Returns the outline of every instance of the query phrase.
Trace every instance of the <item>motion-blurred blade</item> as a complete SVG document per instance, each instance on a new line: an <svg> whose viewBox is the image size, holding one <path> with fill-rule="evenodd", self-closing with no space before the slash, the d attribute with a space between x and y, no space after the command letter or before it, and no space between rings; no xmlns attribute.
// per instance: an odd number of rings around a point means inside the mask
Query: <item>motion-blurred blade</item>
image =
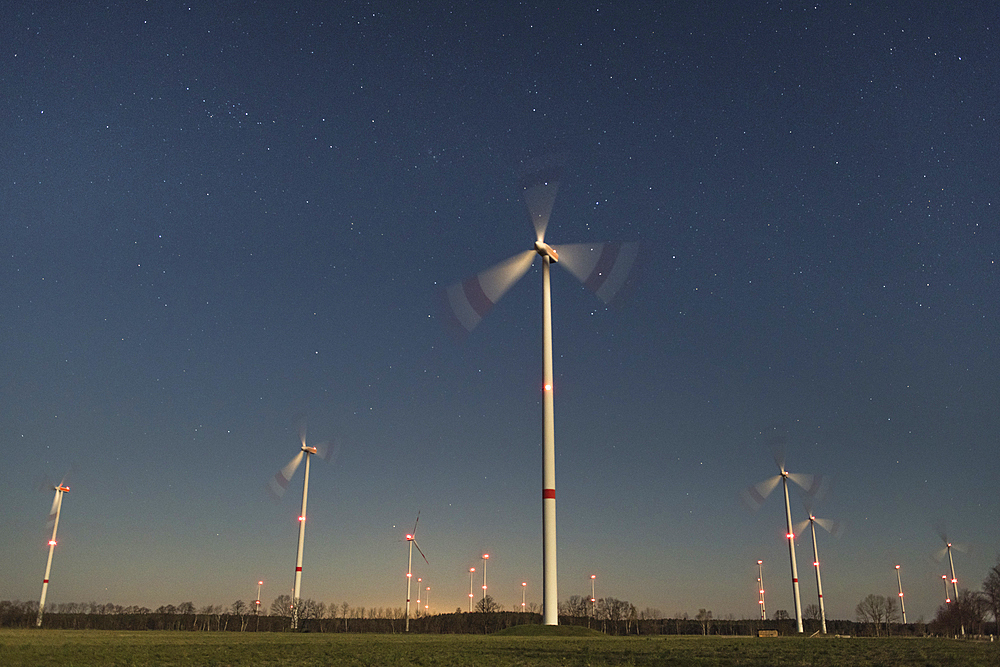
<svg viewBox="0 0 1000 667"><path fill-rule="evenodd" d="M562 169L561 164L562 160L560 156L550 156L541 160L532 162L520 182L529 216L536 232L536 241L544 241L545 233L560 181Z"/></svg>
<svg viewBox="0 0 1000 667"><path fill-rule="evenodd" d="M752 486L742 492L743 501L755 512L763 503L766 498L775 488L781 479L781 475L777 475L753 486Z"/></svg>
<svg viewBox="0 0 1000 667"><path fill-rule="evenodd" d="M788 478L806 491L810 496L817 496L823 485L823 478L818 475L795 473L787 473Z"/></svg>
<svg viewBox="0 0 1000 667"><path fill-rule="evenodd" d="M413 530L411 534L414 538L415 540L415 537L417 526L419 522L420 511L418 509L418 513L415 522Z"/></svg>
<svg viewBox="0 0 1000 667"><path fill-rule="evenodd" d="M558 245L554 247L559 255L559 263L564 266L579 280L605 303L611 303L630 277L638 252L638 244L633 243L610 242L606 243Z"/></svg>
<svg viewBox="0 0 1000 667"><path fill-rule="evenodd" d="M471 332L475 327L510 287L527 272L537 253L533 249L514 256L497 265L446 289L444 293L445 313L455 328L466 333Z"/></svg>
<svg viewBox="0 0 1000 667"><path fill-rule="evenodd" d="M841 522L833 521L826 519L815 518L814 521L832 535L839 538L843 530L843 525Z"/></svg>
<svg viewBox="0 0 1000 667"><path fill-rule="evenodd" d="M771 449L773 458L778 468L783 472L785 472L785 460L784 441L778 437L774 437L771 442Z"/></svg>
<svg viewBox="0 0 1000 667"><path fill-rule="evenodd" d="M317 449L316 455L326 462L330 462L334 461L338 452L338 444L334 439L329 441L325 441L315 445L316 451Z"/></svg>
<svg viewBox="0 0 1000 667"><path fill-rule="evenodd" d="M62 494L58 491L56 491L50 511L48 517L47 522L51 525L55 520L57 513L59 509L61 497Z"/></svg>
<svg viewBox="0 0 1000 667"><path fill-rule="evenodd" d="M306 446L306 441L307 427L304 419L299 422L299 434L301 446L304 447Z"/></svg>
<svg viewBox="0 0 1000 667"><path fill-rule="evenodd" d="M287 487L292 477L303 459L305 452L301 450L287 465L276 473L269 483L269 489L276 498L281 498Z"/></svg>
<svg viewBox="0 0 1000 667"><path fill-rule="evenodd" d="M793 533L796 537L801 536L808 526L809 520L807 519L793 524Z"/></svg>

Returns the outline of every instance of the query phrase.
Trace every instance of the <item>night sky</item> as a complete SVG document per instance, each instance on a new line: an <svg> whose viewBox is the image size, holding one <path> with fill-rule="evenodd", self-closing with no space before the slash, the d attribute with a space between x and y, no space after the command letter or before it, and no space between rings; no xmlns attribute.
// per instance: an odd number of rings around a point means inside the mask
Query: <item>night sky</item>
<svg viewBox="0 0 1000 667"><path fill-rule="evenodd" d="M629 240L641 244L633 289L618 307L607 307L557 264L553 279L560 600L596 591L664 614L757 615L757 559L763 559L768 611L793 610L782 500L775 492L755 514L740 504L740 491L776 473L770 443L783 438L787 468L835 480L813 511L845 525L842 536L818 535L828 618L849 618L867 593L896 596L895 564L900 563L909 620L930 620L944 597L937 526L968 550L954 553L959 585L977 590L1000 549L997 377L1000 140L997 11L987 3L880 3L581 3L468 3L10 3L0 30L0 281L0 599L37 600L44 571L51 486L70 471L47 601L200 606L253 600L261 578L264 604L291 591L302 471L277 503L264 487L298 449L298 419L306 416L309 442L338 441L336 460L312 463L302 596L331 604L402 607L405 599L406 539L419 510L418 540L430 563L416 562L434 612L468 609L469 571L489 552L488 591L504 606L541 600L541 273L538 262L462 343L452 340L436 306L441 289L533 246L518 179L527 160L554 151L566 158L546 240L551 244ZM816 601L810 542L797 547L803 606ZM805 518L801 494L793 493L793 519Z"/></svg>

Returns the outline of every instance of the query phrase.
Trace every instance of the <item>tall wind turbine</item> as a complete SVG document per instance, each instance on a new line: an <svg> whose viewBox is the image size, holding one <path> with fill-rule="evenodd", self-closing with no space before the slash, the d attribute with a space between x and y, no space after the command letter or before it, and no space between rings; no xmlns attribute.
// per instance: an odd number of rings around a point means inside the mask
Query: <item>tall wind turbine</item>
<svg viewBox="0 0 1000 667"><path fill-rule="evenodd" d="M790 473L785 470L783 455L775 452L775 462L779 469L779 474L751 487L744 492L744 499L753 507L759 507L780 482L782 485L785 504L786 524L786 537L788 541L791 570L794 607L798 632L802 634L803 630L799 584L796 561L794 539L795 535L791 517L788 488L789 479L804 489L811 495L815 495L820 488L821 482L820 477L809 474L800 474Z"/></svg>
<svg viewBox="0 0 1000 667"><path fill-rule="evenodd" d="M408 543L408 554L407 583L407 588L405 612L405 631L409 630L410 613L409 615L411 596L412 566L412 552L414 545L429 566L429 562L417 543L415 539L416 528L419 521L419 510L414 526L413 532L405 536Z"/></svg>
<svg viewBox="0 0 1000 667"><path fill-rule="evenodd" d="M310 457L317 454L326 461L330 458L332 447L327 443L311 446L306 446L306 432L305 425L300 425L300 439L301 445L299 453L291 459L287 465L276 473L269 483L270 490L278 499L282 496L296 470L305 458L305 470L300 514L298 518L299 524L296 561L293 587L291 629L297 629L299 620L301 584L305 527L310 465Z"/></svg>
<svg viewBox="0 0 1000 667"><path fill-rule="evenodd" d="M959 600L959 592L952 553L953 549L961 551L965 549L959 545L950 542L943 530L939 530L939 535L946 546L938 552L937 556L939 561L945 555L947 555L950 567L951 577L951 582L954 593L954 598L957 606ZM956 606L960 613L959 619L962 637L965 635L964 619L961 618L961 607Z"/></svg>
<svg viewBox="0 0 1000 667"><path fill-rule="evenodd" d="M822 627L822 633L827 635L827 629L820 571L820 563L818 555L815 527L817 524L832 534L838 535L840 530L839 524L826 519L818 518L809 510L809 518L795 525L795 532L801 534L808 523L811 531L814 558L813 565L815 569L819 607L820 611Z"/></svg>
<svg viewBox="0 0 1000 667"><path fill-rule="evenodd" d="M50 512L49 517L53 524L52 536L49 541L49 548L46 567L41 592L36 627L41 627L46 600L54 549L56 543L56 537L60 516L62 499L64 494L70 491L69 487L65 485L65 479L55 486L54 485L55 493L54 500Z"/></svg>
<svg viewBox="0 0 1000 667"><path fill-rule="evenodd" d="M445 311L451 315L455 329L461 333L469 333L511 286L528 271L536 255L542 257L543 397L542 507L543 537L543 625L558 625L558 600L557 581L553 370L550 264L560 262L603 301L609 304L626 282L637 254L637 245L633 243L606 243L561 245L557 248L547 244L544 237L561 176L561 169L556 158L533 163L520 182L528 212L536 232L534 247L445 290Z"/></svg>

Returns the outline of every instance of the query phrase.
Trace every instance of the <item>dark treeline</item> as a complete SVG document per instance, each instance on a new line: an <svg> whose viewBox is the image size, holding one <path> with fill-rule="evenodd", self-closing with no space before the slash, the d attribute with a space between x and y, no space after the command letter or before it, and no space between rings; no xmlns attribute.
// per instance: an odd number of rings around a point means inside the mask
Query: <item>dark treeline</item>
<svg viewBox="0 0 1000 667"><path fill-rule="evenodd" d="M236 613L231 609L215 608L211 611L195 612L186 604L155 609L90 604L76 605L71 613L64 607L45 614L43 627L55 629L130 630L165 630L211 632L275 632L290 631L289 617L280 615L255 615L251 613ZM775 620L707 618L701 613L702 618L638 618L615 620L578 616L560 616L559 624L587 626L611 635L700 635L755 636L759 630L777 630L780 635L794 635L796 629L794 619ZM539 613L506 611L465 613L457 611L449 614L425 615L410 619L410 632L425 634L486 634L517 625L542 623ZM310 618L300 620L301 631L332 633L402 633L405 619L394 615L382 617ZM0 628L33 628L37 618L37 602L0 601ZM948 634L948 629L938 628L932 623L891 624L889 635L898 636L921 636L929 634ZM872 634L868 623L842 620L827 620L829 634L864 636ZM805 630L808 635L819 631L819 621L804 620ZM989 623L984 630L996 632L995 623Z"/></svg>

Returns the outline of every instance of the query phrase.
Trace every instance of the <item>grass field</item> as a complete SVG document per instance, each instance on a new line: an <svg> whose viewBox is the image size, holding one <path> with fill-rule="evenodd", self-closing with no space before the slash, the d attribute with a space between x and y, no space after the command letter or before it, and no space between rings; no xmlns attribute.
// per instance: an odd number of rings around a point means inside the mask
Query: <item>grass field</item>
<svg viewBox="0 0 1000 667"><path fill-rule="evenodd" d="M377 635L341 634L149 632L0 630L0 665L41 667L140 666L221 666L422 665L445 667L464 665L489 666L593 666L618 665L695 666L771 666L1000 667L1000 643L960 641L942 639L798 638L767 639L677 636L637 637L571 636Z"/></svg>

